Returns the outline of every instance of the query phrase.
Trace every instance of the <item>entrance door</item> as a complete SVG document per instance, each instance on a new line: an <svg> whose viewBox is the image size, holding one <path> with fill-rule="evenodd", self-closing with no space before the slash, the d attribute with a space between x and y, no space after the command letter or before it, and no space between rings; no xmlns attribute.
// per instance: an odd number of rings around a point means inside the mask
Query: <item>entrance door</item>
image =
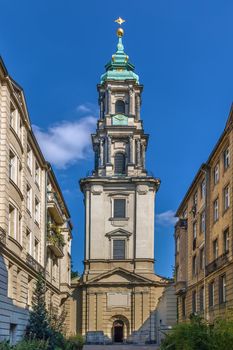
<svg viewBox="0 0 233 350"><path fill-rule="evenodd" d="M119 320L115 321L114 320L113 327L114 333L113 331L114 338L114 342L123 342L123 333L124 325L123 321Z"/></svg>

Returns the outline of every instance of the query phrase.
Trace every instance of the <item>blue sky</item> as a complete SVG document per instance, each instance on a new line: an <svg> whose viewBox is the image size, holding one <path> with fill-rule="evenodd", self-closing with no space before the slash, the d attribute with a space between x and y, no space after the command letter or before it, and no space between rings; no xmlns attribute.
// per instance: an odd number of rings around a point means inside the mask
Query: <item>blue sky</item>
<svg viewBox="0 0 233 350"><path fill-rule="evenodd" d="M54 167L72 216L74 227L73 248L72 252L74 268L82 272L83 246L83 199L78 186L78 180L93 168L93 164L89 133L94 130L97 114L97 98L96 85L99 81L105 65L115 51L117 39L115 34L116 26L113 20L119 16L126 18L124 42L125 50L134 64L144 86L142 114L145 131L151 133L147 155L147 168L162 180L156 203L155 257L156 261L156 272L165 276L170 276L174 262L173 227L173 215L197 170L201 162L205 161L209 153L223 130L232 101L233 63L233 28L232 24L233 2L229 0L128 0L113 2L105 0L45 0L38 1L24 0L0 0L1 12L0 52L11 75L24 89L31 119L43 150Z"/></svg>

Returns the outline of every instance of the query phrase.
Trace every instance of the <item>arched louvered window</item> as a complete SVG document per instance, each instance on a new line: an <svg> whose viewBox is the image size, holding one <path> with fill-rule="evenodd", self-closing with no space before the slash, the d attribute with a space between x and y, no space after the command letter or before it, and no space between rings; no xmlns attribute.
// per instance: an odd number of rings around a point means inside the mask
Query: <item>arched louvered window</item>
<svg viewBox="0 0 233 350"><path fill-rule="evenodd" d="M115 154L115 174L121 175L119 174L125 174L125 156L124 154L119 152Z"/></svg>
<svg viewBox="0 0 233 350"><path fill-rule="evenodd" d="M115 104L115 113L118 114L118 113L121 114L125 114L125 105L124 101L120 100L117 100Z"/></svg>

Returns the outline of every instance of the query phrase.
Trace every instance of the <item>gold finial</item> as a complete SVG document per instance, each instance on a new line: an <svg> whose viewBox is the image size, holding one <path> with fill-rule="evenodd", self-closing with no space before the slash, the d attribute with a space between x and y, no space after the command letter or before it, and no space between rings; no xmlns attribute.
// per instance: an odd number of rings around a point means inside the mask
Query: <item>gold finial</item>
<svg viewBox="0 0 233 350"><path fill-rule="evenodd" d="M120 17L114 21L120 25L121 25L126 21Z"/></svg>

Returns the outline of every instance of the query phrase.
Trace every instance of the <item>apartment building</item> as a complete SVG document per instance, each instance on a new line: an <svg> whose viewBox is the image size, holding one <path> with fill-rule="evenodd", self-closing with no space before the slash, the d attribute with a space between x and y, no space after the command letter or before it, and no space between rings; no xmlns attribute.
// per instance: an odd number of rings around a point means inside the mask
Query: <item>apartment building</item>
<svg viewBox="0 0 233 350"><path fill-rule="evenodd" d="M22 88L10 77L1 58L0 61L0 341L7 338L13 343L17 342L23 335L27 324L29 312L32 305L32 298L36 280L39 272L44 274L46 281L46 300L49 311L54 312L58 315L66 304L66 300L70 294L70 274L71 234L72 226L68 209L51 166L46 162L33 133Z"/></svg>
<svg viewBox="0 0 233 350"><path fill-rule="evenodd" d="M232 107L223 132L205 164L202 164L177 211L178 222L175 227L176 252L175 256L176 276L176 288L179 322L187 320L192 313L199 313L211 323L217 317L225 317L233 305L233 266L232 262L233 244L233 203L232 199L233 163L233 109Z"/></svg>

